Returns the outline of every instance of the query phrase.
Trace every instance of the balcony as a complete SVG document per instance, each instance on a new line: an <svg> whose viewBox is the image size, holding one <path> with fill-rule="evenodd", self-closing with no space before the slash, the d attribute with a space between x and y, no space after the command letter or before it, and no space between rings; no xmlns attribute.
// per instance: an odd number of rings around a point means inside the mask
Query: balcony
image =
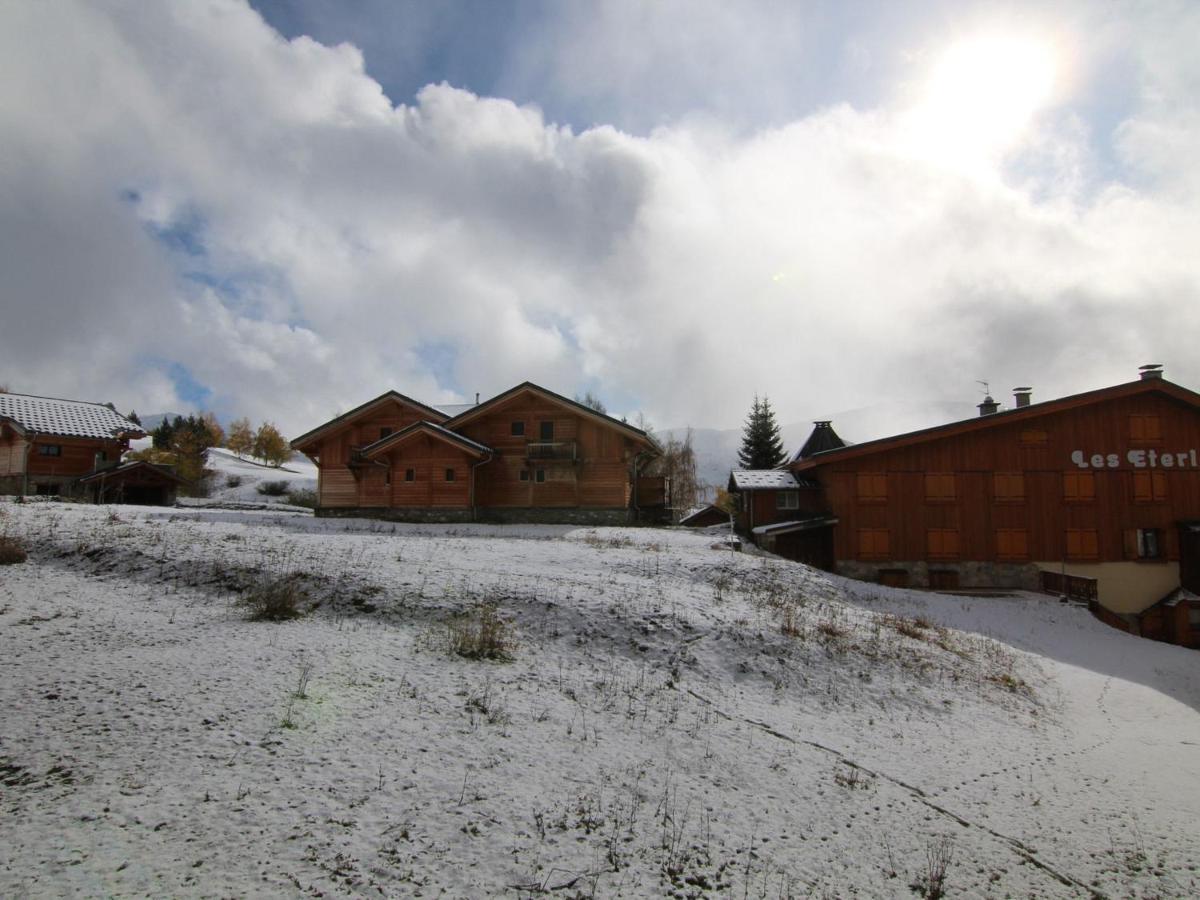
<svg viewBox="0 0 1200 900"><path fill-rule="evenodd" d="M577 444L573 441L565 441L563 442L531 442L526 444L526 460L573 462L577 461Z"/></svg>

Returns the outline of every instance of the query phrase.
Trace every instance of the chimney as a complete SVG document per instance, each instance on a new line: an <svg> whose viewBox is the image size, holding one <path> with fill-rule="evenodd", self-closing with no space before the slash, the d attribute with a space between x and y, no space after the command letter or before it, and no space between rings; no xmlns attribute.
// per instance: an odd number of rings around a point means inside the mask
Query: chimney
<svg viewBox="0 0 1200 900"><path fill-rule="evenodd" d="M480 400L480 393L476 391L475 396L475 405L478 405Z"/></svg>
<svg viewBox="0 0 1200 900"><path fill-rule="evenodd" d="M1160 379L1163 377L1162 368L1162 364L1147 364L1139 367L1140 378L1143 380Z"/></svg>
<svg viewBox="0 0 1200 900"><path fill-rule="evenodd" d="M1029 406L1031 402L1031 387L1016 387L1013 389L1015 404L1015 408L1023 408Z"/></svg>
<svg viewBox="0 0 1200 900"><path fill-rule="evenodd" d="M990 395L986 395L984 401L978 405L979 413L981 417L994 414L999 410L999 405Z"/></svg>

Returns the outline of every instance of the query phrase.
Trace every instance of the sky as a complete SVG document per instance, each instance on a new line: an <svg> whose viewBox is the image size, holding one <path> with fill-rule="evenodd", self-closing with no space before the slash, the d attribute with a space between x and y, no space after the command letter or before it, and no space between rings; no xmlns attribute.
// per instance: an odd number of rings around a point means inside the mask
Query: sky
<svg viewBox="0 0 1200 900"><path fill-rule="evenodd" d="M1130 380L1142 363L1163 363L1167 379L1200 390L1200 166L1200 3L787 2L474 0L440 3L374 0L193 0L171 3L0 0L0 384L19 392L97 400L144 412L201 410L276 422L291 437L392 388L431 404L486 398L527 379L572 397L592 390L614 411L662 427L738 427L757 395L766 394L784 423L883 403L982 400L982 381L1006 404L1015 385L1033 385L1035 401Z"/></svg>

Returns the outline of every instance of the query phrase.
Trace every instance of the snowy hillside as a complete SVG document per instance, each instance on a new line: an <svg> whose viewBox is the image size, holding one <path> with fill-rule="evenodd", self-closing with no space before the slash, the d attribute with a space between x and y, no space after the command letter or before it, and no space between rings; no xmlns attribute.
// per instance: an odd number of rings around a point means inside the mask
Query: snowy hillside
<svg viewBox="0 0 1200 900"><path fill-rule="evenodd" d="M210 448L207 466L215 471L209 496L206 500L212 503L287 504L287 494L299 491L315 491L317 486L317 468L310 460L299 454L294 455L284 466L277 468L265 465L250 457L240 458L225 448ZM260 488L268 484L283 485L279 494L264 494Z"/></svg>
<svg viewBox="0 0 1200 900"><path fill-rule="evenodd" d="M399 525L279 512L111 507L34 502L0 504L0 530L29 547L30 561L0 568L0 895L337 896L906 897L930 889L941 868L950 897L1181 897L1200 893L1200 850L1193 831L1200 808L1200 673L1196 653L1123 635L1045 596L944 597L843 581L785 561L712 549L713 537L683 530ZM246 602L268 585L294 592L305 615L289 622L248 621ZM503 647L503 659L467 658L453 649ZM500 617L488 643L475 640L490 608Z"/></svg>

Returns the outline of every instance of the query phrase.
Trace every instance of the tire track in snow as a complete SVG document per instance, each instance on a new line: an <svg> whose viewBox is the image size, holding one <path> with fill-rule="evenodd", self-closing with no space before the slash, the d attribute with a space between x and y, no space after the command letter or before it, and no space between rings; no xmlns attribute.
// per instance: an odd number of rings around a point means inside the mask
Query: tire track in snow
<svg viewBox="0 0 1200 900"><path fill-rule="evenodd" d="M708 698L689 688L684 688L687 694L708 706L717 715L729 721L738 721L754 727L771 736L792 744L810 747L834 757L844 765L900 787L916 801L965 828L975 828L1002 842L1028 863L1045 872L1065 886L1076 888L1096 900L1109 900L1106 895L1076 878L1039 859L1030 848L1017 838L1004 834L984 825L971 821L936 803L925 791L894 776L870 768L857 762L839 750L808 739L796 738L779 731L768 724L757 720L728 714Z"/></svg>

